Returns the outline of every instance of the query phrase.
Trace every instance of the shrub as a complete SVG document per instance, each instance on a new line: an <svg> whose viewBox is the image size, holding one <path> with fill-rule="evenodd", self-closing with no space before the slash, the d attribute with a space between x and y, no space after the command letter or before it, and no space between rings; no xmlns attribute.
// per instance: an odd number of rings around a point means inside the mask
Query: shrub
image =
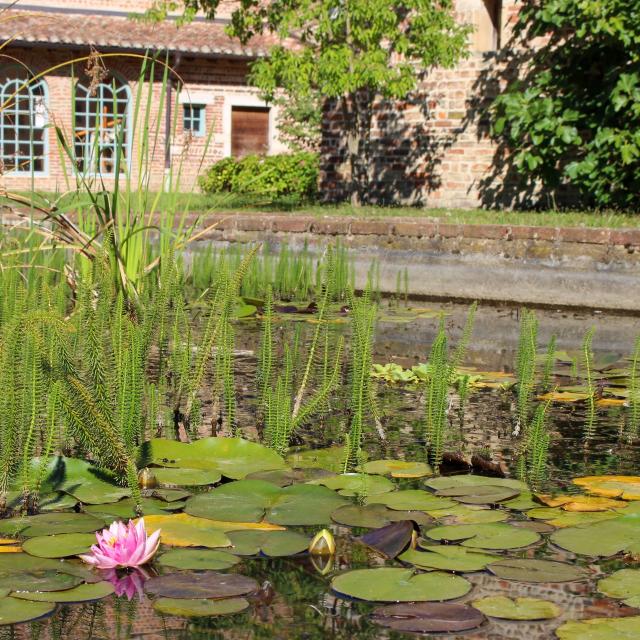
<svg viewBox="0 0 640 640"><path fill-rule="evenodd" d="M229 192L234 194L253 195L275 200L284 197L294 197L300 200L312 200L316 197L319 168L319 159L317 154L309 152L300 152L292 154L281 154L268 156L250 155L240 159L226 158L214 164L200 179L199 183L204 192L209 193Z"/></svg>

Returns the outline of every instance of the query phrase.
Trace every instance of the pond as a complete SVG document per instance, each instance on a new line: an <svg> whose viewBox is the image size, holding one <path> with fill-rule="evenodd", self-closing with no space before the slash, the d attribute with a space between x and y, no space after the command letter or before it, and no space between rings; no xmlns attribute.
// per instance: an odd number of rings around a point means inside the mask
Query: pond
<svg viewBox="0 0 640 640"><path fill-rule="evenodd" d="M201 439L187 445L156 438L140 454L153 477L145 493L147 530L162 530L160 553L151 565L131 571L91 572L72 557L89 549L94 531L116 519L134 515L128 489L113 485L84 462L68 457L52 462L45 483L53 501L41 515L0 520L0 552L22 542L25 552L0 554L0 587L32 606L34 615L0 605L0 616L36 617L38 605L45 619L0 628L0 638L102 639L167 638L343 639L406 638L421 630L429 637L447 631L447 638L551 638L560 626L563 638L637 638L640 631L636 616L640 598L640 501L640 479L621 479L614 486L597 475L634 476L640 465L640 442L629 425L628 386L637 319L567 311L536 312L539 359L554 334L557 352L548 388L553 395L576 394L576 401L549 402L544 418L549 441L534 500L526 483L517 479L521 439L515 436L518 398L513 387L522 331L521 314L512 308L479 307L460 371L474 380L461 410L459 385L449 394L440 478L429 468L422 428L427 404L425 383L411 379L411 368L426 362L442 321L453 345L462 337L468 307L454 304L409 303L414 307L384 305L379 314L372 361L380 366L371 381L379 427L370 418L363 431L356 475L342 476L345 426L354 416L343 403L324 397L328 411L297 430L283 459L274 451L233 438L208 377L199 396L202 418L198 428ZM234 361L238 435L255 442L261 437L255 378L264 323L250 318L235 321ZM297 356L295 370L303 370L306 354L294 344L307 345L315 328L314 316L281 311L272 325L279 357L288 344ZM594 416L584 396L585 372L576 371L587 330L596 327L592 345ZM307 554L310 538L327 527L338 545L334 555ZM350 329L347 314L337 311L325 346L330 355ZM569 623L594 618L622 619L620 627ZM250 579L233 591L217 591L233 574ZM420 602L397 610L387 608L394 601ZM74 512L57 519L66 499ZM594 420L592 435L585 444L585 424ZM582 476L597 476L579 486L571 481ZM154 436L168 436L168 424ZM204 331L196 312L195 326ZM107 597L95 599L102 587Z"/></svg>

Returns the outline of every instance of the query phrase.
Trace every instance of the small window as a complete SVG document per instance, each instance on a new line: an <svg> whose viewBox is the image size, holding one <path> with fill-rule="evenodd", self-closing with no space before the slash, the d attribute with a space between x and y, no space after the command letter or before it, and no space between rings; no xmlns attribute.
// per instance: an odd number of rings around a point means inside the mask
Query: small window
<svg viewBox="0 0 640 640"><path fill-rule="evenodd" d="M205 132L205 105L185 104L183 106L183 128L185 132L189 131L194 135L199 136L203 136Z"/></svg>
<svg viewBox="0 0 640 640"><path fill-rule="evenodd" d="M269 108L232 106L231 155L235 157L242 157L251 154L266 154L269 149Z"/></svg>

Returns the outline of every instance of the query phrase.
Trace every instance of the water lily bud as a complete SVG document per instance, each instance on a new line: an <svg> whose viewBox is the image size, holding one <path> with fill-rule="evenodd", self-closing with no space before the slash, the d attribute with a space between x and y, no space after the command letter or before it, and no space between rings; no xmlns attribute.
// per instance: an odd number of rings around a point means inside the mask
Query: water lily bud
<svg viewBox="0 0 640 640"><path fill-rule="evenodd" d="M313 556L330 556L334 554L336 550L335 540L333 535L328 529L323 529L315 535L309 546L309 553Z"/></svg>
<svg viewBox="0 0 640 640"><path fill-rule="evenodd" d="M138 474L138 484L141 489L152 489L158 487L158 482L156 477L154 473L148 468L143 468Z"/></svg>

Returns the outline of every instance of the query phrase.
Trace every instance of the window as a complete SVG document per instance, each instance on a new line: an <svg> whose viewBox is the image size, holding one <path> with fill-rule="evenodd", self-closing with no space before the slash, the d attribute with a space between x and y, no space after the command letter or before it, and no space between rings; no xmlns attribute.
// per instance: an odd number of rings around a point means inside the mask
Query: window
<svg viewBox="0 0 640 640"><path fill-rule="evenodd" d="M268 152L269 146L269 108L259 107L247 107L233 106L231 112L231 156L240 157L251 154L264 154Z"/></svg>
<svg viewBox="0 0 640 640"><path fill-rule="evenodd" d="M119 165L119 172L124 172L129 163L130 132L129 111L131 94L129 85L113 76L110 80L93 85L88 81L80 81L76 84L75 95L74 135L76 164L78 172L106 175L114 175Z"/></svg>
<svg viewBox="0 0 640 640"><path fill-rule="evenodd" d="M23 71L8 71L0 74L0 156L4 172L10 172L14 174L24 174L45 173L47 165L48 138L46 134L47 114L47 89L43 80L34 82Z"/></svg>
<svg viewBox="0 0 640 640"><path fill-rule="evenodd" d="M183 104L183 128L185 132L189 131L196 136L203 136L205 133L205 117L206 113L204 105L188 104Z"/></svg>
<svg viewBox="0 0 640 640"><path fill-rule="evenodd" d="M475 35L475 50L480 51L493 51L499 49L501 45L501 40L502 0L483 0L480 2Z"/></svg>

